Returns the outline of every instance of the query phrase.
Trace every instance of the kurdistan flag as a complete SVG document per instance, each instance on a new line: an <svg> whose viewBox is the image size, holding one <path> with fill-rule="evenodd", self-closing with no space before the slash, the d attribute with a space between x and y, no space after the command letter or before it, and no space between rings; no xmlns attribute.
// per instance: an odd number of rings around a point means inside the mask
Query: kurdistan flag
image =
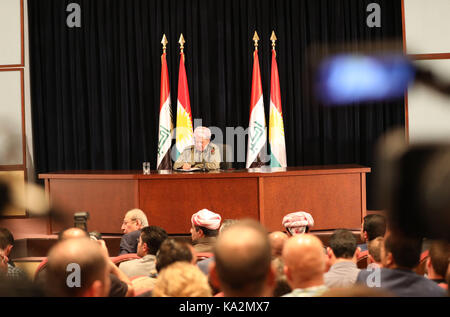
<svg viewBox="0 0 450 317"><path fill-rule="evenodd" d="M158 141L157 164L157 170L165 170L172 169L172 161L170 157L170 149L172 141L173 126L172 121L172 117L170 92L168 72L165 48L161 59L161 76L160 99L159 133Z"/></svg>
<svg viewBox="0 0 450 317"><path fill-rule="evenodd" d="M262 165L260 160L262 153L261 153L266 143L267 134L266 130L266 126L261 79L260 73L258 53L257 47L255 47L252 80L251 100L250 107L249 133L247 153L246 168L258 167Z"/></svg>
<svg viewBox="0 0 450 317"><path fill-rule="evenodd" d="M285 136L283 120L281 102L280 86L279 81L278 69L276 59L276 53L274 48L272 51L271 80L270 105L269 134L269 141L271 154L270 163L270 167L287 167L286 156Z"/></svg>
<svg viewBox="0 0 450 317"><path fill-rule="evenodd" d="M193 128L189 94L188 86L185 67L184 60L184 53L182 48L180 55L179 77L178 82L178 95L177 106L176 139L176 159L181 154L185 147L189 146L194 144L193 133ZM179 41L184 40L182 34Z"/></svg>

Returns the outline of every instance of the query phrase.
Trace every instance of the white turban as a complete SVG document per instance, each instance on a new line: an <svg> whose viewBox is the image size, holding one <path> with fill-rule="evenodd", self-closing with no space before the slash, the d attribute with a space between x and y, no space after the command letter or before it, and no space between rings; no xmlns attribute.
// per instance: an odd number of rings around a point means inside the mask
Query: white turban
<svg viewBox="0 0 450 317"><path fill-rule="evenodd" d="M200 126L196 128L195 127L194 134L194 138L196 139L200 138L201 139L211 139L211 132L209 128L201 126Z"/></svg>
<svg viewBox="0 0 450 317"><path fill-rule="evenodd" d="M192 224L196 226L199 226L207 228L212 230L216 230L219 229L221 221L221 216L218 214L206 209L203 209L192 215L191 220Z"/></svg>
<svg viewBox="0 0 450 317"><path fill-rule="evenodd" d="M284 217L282 222L283 226L287 229L293 234L297 234L304 233L306 229L306 227L313 227L314 225L314 220L312 216L308 213L307 212L299 211L300 212L295 212L288 214Z"/></svg>

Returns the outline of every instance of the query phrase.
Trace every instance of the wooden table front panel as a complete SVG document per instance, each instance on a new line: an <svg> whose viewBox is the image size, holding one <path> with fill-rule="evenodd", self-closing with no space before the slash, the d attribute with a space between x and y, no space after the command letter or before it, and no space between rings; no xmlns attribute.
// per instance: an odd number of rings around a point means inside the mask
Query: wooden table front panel
<svg viewBox="0 0 450 317"><path fill-rule="evenodd" d="M169 234L184 234L189 233L190 227L190 221L192 214L203 208L211 210L220 214L223 219L229 219L252 218L258 220L258 177L248 177L246 178L191 178L175 179L171 178L163 179L139 179L139 185L140 207L146 212L150 225L157 225L166 229Z"/></svg>
<svg viewBox="0 0 450 317"><path fill-rule="evenodd" d="M51 231L55 233L59 232L62 228L74 225L73 216L73 212L88 211L90 215L88 223L88 230L92 231L96 230L102 233L122 233L121 228L124 215L128 209L138 208L137 180L99 179L101 180L87 179L50 179L50 196L51 200L64 207L64 212L68 217L63 223L52 220L52 227Z"/></svg>
<svg viewBox="0 0 450 317"><path fill-rule="evenodd" d="M311 213L314 219L315 223L313 230L326 230L338 228L359 228L361 224L361 209L362 205L361 188L361 173L354 173L352 174L341 174L298 176L266 177L262 179L262 186L263 212L261 216L261 221L269 231L283 230L282 223L283 217L288 213L298 211L305 211Z"/></svg>

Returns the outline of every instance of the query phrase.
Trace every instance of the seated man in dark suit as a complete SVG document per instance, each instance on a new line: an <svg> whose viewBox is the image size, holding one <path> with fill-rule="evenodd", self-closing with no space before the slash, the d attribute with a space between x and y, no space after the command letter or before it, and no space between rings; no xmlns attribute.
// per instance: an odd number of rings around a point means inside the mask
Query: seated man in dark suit
<svg viewBox="0 0 450 317"><path fill-rule="evenodd" d="M124 235L122 236L120 244L120 250L119 255L130 253L137 253L137 246L140 235L141 234L140 229L148 226L148 222L147 218L145 214L142 210L138 209L132 209L127 212L124 218L121 230L123 230Z"/></svg>
<svg viewBox="0 0 450 317"><path fill-rule="evenodd" d="M434 282L426 278L415 273L413 269L419 264L421 251L421 239L406 237L399 233L391 233L385 240L381 250L382 269L375 269L361 270L357 278L357 282L372 287L378 287L390 292L395 296L408 297L434 297L445 296L446 292Z"/></svg>

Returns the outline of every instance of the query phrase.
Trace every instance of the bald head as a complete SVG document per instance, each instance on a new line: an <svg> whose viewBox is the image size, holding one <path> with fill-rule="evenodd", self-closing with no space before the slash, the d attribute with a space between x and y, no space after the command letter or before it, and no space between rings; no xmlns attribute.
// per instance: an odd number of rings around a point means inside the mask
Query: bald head
<svg viewBox="0 0 450 317"><path fill-rule="evenodd" d="M95 242L88 239L67 239L56 244L49 252L48 257L46 284L46 289L49 295L54 296L68 296L72 297L79 296L107 296L110 286L109 273L106 260L102 254L100 246Z"/></svg>
<svg viewBox="0 0 450 317"><path fill-rule="evenodd" d="M270 245L267 233L263 227L258 223L254 221L247 220L238 222L230 226L219 235L215 248L215 269L222 288L226 296L260 296L268 291L266 283L271 272L271 256Z"/></svg>
<svg viewBox="0 0 450 317"><path fill-rule="evenodd" d="M301 235L296 235L292 237L285 243L282 254L285 265L286 274L290 285L293 288L303 288L315 286L323 284L323 276L325 269L325 255L322 242L316 236L309 234L305 234Z"/></svg>
<svg viewBox="0 0 450 317"><path fill-rule="evenodd" d="M271 247L272 253L272 257L277 257L282 255L282 250L285 243L288 239L288 236L283 232L279 231L276 231L269 234L269 239Z"/></svg>
<svg viewBox="0 0 450 317"><path fill-rule="evenodd" d="M59 236L59 240L62 241L69 239L78 238L89 238L89 234L85 231L79 228L73 227L72 227L61 232Z"/></svg>

